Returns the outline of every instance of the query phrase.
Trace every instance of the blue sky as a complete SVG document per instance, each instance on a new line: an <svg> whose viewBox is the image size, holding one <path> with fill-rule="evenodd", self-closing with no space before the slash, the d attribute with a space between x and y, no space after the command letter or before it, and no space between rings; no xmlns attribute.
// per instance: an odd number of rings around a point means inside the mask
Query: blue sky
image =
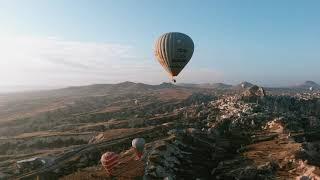
<svg viewBox="0 0 320 180"><path fill-rule="evenodd" d="M0 53L0 65L1 85L32 85L36 86L47 85L61 86L97 83L113 83L127 80L155 84L168 80L167 76L153 56L153 45L157 37L163 33L175 31L186 33L194 40L195 46L194 56L188 65L177 78L178 82L214 82L237 83L245 80L263 85L278 86L299 83L306 80L313 80L320 83L320 22L320 1L282 0L257 1L253 0L214 0L210 1L182 0L163 0L159 1L143 0L138 1L130 0L107 0L103 1L83 0L71 1L63 0L30 0L26 1L0 0L0 45L4 53ZM8 77L8 74L15 74Z"/></svg>

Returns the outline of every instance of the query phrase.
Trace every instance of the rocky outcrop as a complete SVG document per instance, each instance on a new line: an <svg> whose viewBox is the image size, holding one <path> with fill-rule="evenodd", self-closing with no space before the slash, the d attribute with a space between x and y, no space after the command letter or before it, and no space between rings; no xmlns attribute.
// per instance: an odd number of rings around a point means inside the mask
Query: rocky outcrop
<svg viewBox="0 0 320 180"><path fill-rule="evenodd" d="M263 99L266 95L266 94L265 90L261 87L255 85L251 87L242 93L242 100L246 101L247 102L257 102L259 100Z"/></svg>
<svg viewBox="0 0 320 180"><path fill-rule="evenodd" d="M299 155L304 159L308 160L308 162L314 165L320 166L320 141L315 141L313 142L306 142L302 143L302 149Z"/></svg>
<svg viewBox="0 0 320 180"><path fill-rule="evenodd" d="M17 166L19 172L23 172L33 170L43 166L49 163L50 162L49 158L48 160L43 158L36 157L34 158L27 159L21 160L16 162L16 166Z"/></svg>
<svg viewBox="0 0 320 180"><path fill-rule="evenodd" d="M231 160L229 160L220 162L217 167L212 170L212 174L215 180L216 179L237 179L241 180L252 179L259 179L263 180L270 179L274 179L274 174L278 167L277 164L268 162L268 163L258 166L252 165L247 159L239 157L236 158Z"/></svg>
<svg viewBox="0 0 320 180"><path fill-rule="evenodd" d="M222 159L227 159L233 156L236 152L235 150L240 147L240 143L233 142L218 136L209 136L198 130L193 128L188 128L183 131L179 130L174 130L170 131L171 136L163 140L155 142L149 145L152 147L147 153L147 160L145 172L146 178L153 179L161 178L178 179L212 179L213 177L211 172L213 168L217 166Z"/></svg>

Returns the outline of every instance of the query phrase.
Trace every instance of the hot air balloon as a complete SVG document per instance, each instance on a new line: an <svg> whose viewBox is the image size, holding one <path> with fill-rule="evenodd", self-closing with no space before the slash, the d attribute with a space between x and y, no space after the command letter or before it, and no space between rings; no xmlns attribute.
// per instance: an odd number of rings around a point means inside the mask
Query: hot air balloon
<svg viewBox="0 0 320 180"><path fill-rule="evenodd" d="M117 164L118 166L119 159L119 155L113 152L108 152L104 153L101 157L101 161L100 159L102 165L106 171L108 175L111 175L113 167L114 168Z"/></svg>
<svg viewBox="0 0 320 180"><path fill-rule="evenodd" d="M171 33L166 33L160 36L156 42L155 45L155 55L158 61L169 74L174 82L176 82L174 78L174 77L178 75L187 64L190 60L193 54L194 50L194 44L191 38L185 34L177 32L169 32Z"/></svg>
<svg viewBox="0 0 320 180"><path fill-rule="evenodd" d="M313 87L310 87L309 90L312 91L313 91Z"/></svg>
<svg viewBox="0 0 320 180"><path fill-rule="evenodd" d="M241 87L244 88L245 88L245 84L241 84Z"/></svg>
<svg viewBox="0 0 320 180"><path fill-rule="evenodd" d="M132 147L134 148L136 155L138 161L141 157L142 157L145 143L145 140L142 138L136 138L132 140Z"/></svg>

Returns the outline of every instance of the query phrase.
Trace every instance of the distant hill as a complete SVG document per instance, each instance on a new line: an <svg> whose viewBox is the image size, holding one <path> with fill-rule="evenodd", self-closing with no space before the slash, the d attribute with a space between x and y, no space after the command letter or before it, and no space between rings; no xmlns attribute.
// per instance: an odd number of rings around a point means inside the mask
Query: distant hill
<svg viewBox="0 0 320 180"><path fill-rule="evenodd" d="M177 86L170 83L164 83L157 85L150 85L142 83L138 83L126 81L121 83L113 84L97 84L82 86L73 86L65 88L49 90L41 90L24 92L6 93L0 94L0 102L4 102L8 100L12 100L14 99L18 100L39 99L45 98L46 99L57 98L61 98L66 99L84 97L93 96L102 96L109 95L116 96L122 94L142 93L149 92L153 90L157 90L169 88L175 89L180 87Z"/></svg>
<svg viewBox="0 0 320 180"><path fill-rule="evenodd" d="M313 81L306 81L303 83L292 87L294 88L305 89L309 89L311 87L315 89L320 89L320 85Z"/></svg>
<svg viewBox="0 0 320 180"><path fill-rule="evenodd" d="M48 97L72 97L91 96L95 96L106 95L110 94L114 95L126 93L135 93L140 92L142 93L147 91L160 89L167 88L175 88L176 86L172 84L168 83L164 83L157 85L150 85L142 83L138 83L126 81L126 82L119 83L115 84L96 84L84 86L73 86L65 88L52 90L48 90L33 92L21 93L13 94L18 98L20 94L24 96L28 93L28 96L44 97L50 98Z"/></svg>
<svg viewBox="0 0 320 180"><path fill-rule="evenodd" d="M164 83L157 85L151 85L126 81L121 83L113 84L96 84L84 86L74 86L60 89L12 93L0 94L0 122L4 123L19 118L33 117L50 111L54 111L58 109L62 111L66 109L70 111L79 113L83 111L110 111L125 107L128 102L133 102L133 99L144 99L144 101L152 99L158 99L164 102L167 101L187 98L192 94L193 90L192 90L169 83ZM71 116L73 113L66 113ZM112 108L106 107L111 106Z"/></svg>
<svg viewBox="0 0 320 180"><path fill-rule="evenodd" d="M251 83L246 81L244 81L240 83L234 86L233 85L233 89L237 89L248 88L253 86L255 85Z"/></svg>
<svg viewBox="0 0 320 180"><path fill-rule="evenodd" d="M155 85L154 87L158 89L167 88L176 88L177 86L171 83L166 83L164 82L159 85Z"/></svg>
<svg viewBox="0 0 320 180"><path fill-rule="evenodd" d="M180 83L182 84L178 84L178 86L186 87L201 88L216 89L226 89L232 87L232 85L221 83L210 83L196 84Z"/></svg>

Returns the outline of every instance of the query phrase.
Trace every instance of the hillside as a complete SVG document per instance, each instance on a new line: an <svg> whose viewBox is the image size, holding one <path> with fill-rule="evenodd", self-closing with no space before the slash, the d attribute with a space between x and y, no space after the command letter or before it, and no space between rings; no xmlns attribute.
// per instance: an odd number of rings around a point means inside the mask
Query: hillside
<svg viewBox="0 0 320 180"><path fill-rule="evenodd" d="M200 88L215 89L227 89L231 87L232 87L232 85L221 83L215 83L209 84L211 83L198 84L194 84L180 83L182 84L178 84L178 86L187 87Z"/></svg>

